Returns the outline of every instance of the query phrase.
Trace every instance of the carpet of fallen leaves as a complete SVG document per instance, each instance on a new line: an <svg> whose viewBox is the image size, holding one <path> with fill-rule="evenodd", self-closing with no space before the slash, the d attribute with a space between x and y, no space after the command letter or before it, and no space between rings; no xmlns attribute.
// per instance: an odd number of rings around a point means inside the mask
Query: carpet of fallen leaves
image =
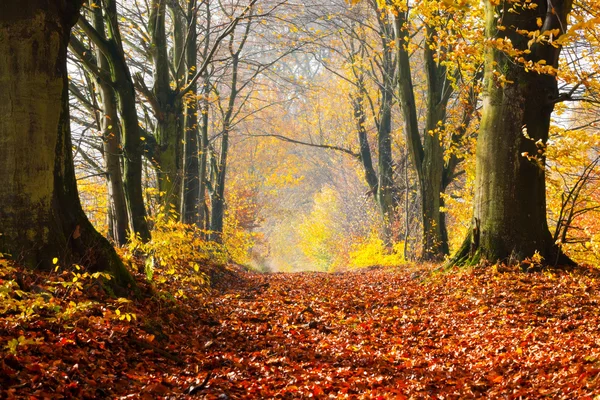
<svg viewBox="0 0 600 400"><path fill-rule="evenodd" d="M222 276L220 282L206 296L187 291L184 297L165 297L138 278L146 296L127 304L97 293L91 288L76 295L54 296L49 301L55 304L80 304L94 294L89 304L66 318L52 318L46 308L28 319L9 313L0 316L0 398L203 398L210 399L263 398L377 398L596 398L600 392L600 277L594 269L580 269L575 271L524 273L490 267L430 276L422 266L391 269L376 268L354 272L330 274L312 272L289 274L258 274L237 269ZM123 313L136 314L130 321L114 317L119 306ZM23 336L12 352L6 343Z"/></svg>

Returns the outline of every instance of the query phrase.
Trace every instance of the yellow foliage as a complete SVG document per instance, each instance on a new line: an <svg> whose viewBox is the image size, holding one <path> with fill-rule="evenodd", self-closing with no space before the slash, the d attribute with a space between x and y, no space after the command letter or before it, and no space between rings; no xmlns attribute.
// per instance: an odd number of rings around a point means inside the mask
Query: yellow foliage
<svg viewBox="0 0 600 400"><path fill-rule="evenodd" d="M167 218L159 217L154 221L154 228L151 242L143 243L137 238L132 238L125 254L125 258L132 258L134 254L142 253L146 255L145 271L148 279L158 283L164 283L170 280L180 280L203 288L207 282L207 276L200 270L200 266L210 264L226 264L227 256L224 246L204 239L205 233L194 226L177 222L176 217L171 216Z"/></svg>
<svg viewBox="0 0 600 400"><path fill-rule="evenodd" d="M257 234L244 229L240 224L240 222L235 213L229 210L225 214L223 234L223 240L225 248L230 260L238 264L247 265L250 261L250 250L254 247Z"/></svg>
<svg viewBox="0 0 600 400"><path fill-rule="evenodd" d="M566 223L569 227L564 241L559 235L558 243L569 256L577 262L597 265L600 260L600 197L600 168L592 162L597 155L597 150L592 150L600 148L600 138L593 124L583 129L568 130L555 126L551 128L551 139L546 153L548 157L547 192L547 202L549 217L549 224L553 234L557 229L563 230ZM573 116L576 120L578 125L584 125L595 118L594 113L588 114L588 110L580 110L578 114ZM584 182L579 181L586 172L586 167L589 174ZM561 118L568 118L570 113L564 113Z"/></svg>
<svg viewBox="0 0 600 400"><path fill-rule="evenodd" d="M405 263L404 254L404 242L395 243L391 250L387 249L383 241L374 232L363 241L352 245L352 250L349 255L349 266L355 268L360 268L372 266L397 266Z"/></svg>
<svg viewBox="0 0 600 400"><path fill-rule="evenodd" d="M314 206L312 211L308 217L298 227L301 240L300 239L299 247L312 263L311 267L315 269L326 271L334 267L335 254L337 253L336 248L341 243L336 236L335 224L332 217L336 210L339 206L335 192L332 188L326 187L321 192L317 193L314 199Z"/></svg>
<svg viewBox="0 0 600 400"><path fill-rule="evenodd" d="M108 197L106 184L103 178L94 177L92 178L78 180L78 190L82 207L88 218L95 228L101 233L106 236L108 233L108 220L107 216L108 204Z"/></svg>

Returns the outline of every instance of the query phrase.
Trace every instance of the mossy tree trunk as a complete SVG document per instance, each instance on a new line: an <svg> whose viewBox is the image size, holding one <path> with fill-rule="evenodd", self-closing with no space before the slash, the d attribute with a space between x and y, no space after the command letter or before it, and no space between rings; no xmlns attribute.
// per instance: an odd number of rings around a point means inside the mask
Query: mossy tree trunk
<svg viewBox="0 0 600 400"><path fill-rule="evenodd" d="M169 2L173 24L171 56L170 58L166 26L167 8L167 1L153 0L149 20L149 29L152 39L151 51L153 62L153 86L152 91L155 117L157 122L154 134L157 144L154 154L154 165L156 169L161 200L162 204L165 208L165 216L178 211L181 204L183 157L184 125L184 104L178 90L180 85L186 80L184 61L185 56L184 45L184 28L185 22L178 5ZM173 72L175 79L171 80ZM175 84L171 85L174 80Z"/></svg>
<svg viewBox="0 0 600 400"><path fill-rule="evenodd" d="M554 105L558 98L557 80L554 75L525 69L523 63L517 62L504 52L492 46L488 46L485 61L483 113L477 145L474 211L471 233L454 259L455 263L475 262L482 258L491 261L515 262L533 256L536 251L550 264L571 262L554 243L548 228L546 217L545 159L544 154ZM531 45L527 32L557 30L554 34L554 40L567 26L567 16L571 8L571 0L558 0L551 3L538 0L514 13L506 11L504 3L496 5L486 1L486 38L505 41L510 40L517 51L522 52L525 62L542 63L557 68L560 47L540 42Z"/></svg>
<svg viewBox="0 0 600 400"><path fill-rule="evenodd" d="M29 0L20 2L3 2L0 6L0 67L0 180L0 251L34 268L51 268L54 256L64 264L75 262L87 267L92 271L103 270L114 275L119 285L134 284L131 276L124 267L110 243L93 228L81 208L77 191L72 154L68 101L68 85L66 59L71 28L77 20L80 3L74 1Z"/></svg>

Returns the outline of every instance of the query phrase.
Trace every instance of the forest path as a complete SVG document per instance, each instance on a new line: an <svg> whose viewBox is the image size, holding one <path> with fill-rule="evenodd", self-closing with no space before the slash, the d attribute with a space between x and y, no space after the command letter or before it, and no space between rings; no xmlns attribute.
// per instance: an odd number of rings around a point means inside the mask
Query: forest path
<svg viewBox="0 0 600 400"><path fill-rule="evenodd" d="M600 277L598 270L546 273L499 272L491 267L414 280L418 266L392 269L377 268L336 274L310 272L259 274L235 268L218 269L221 278L213 289L200 295L205 286L194 286L180 276L166 275L150 283L139 273L138 282L148 295L131 301L103 296L96 284L83 291L54 286L53 296L24 292L17 297L3 297L9 310L0 315L0 398L163 398L254 399L346 398L359 399L418 398L593 398L600 393ZM25 288L40 282L37 274L21 269ZM10 284L13 273L0 271L0 286ZM24 308L29 314L13 311L12 306Z"/></svg>
<svg viewBox="0 0 600 400"><path fill-rule="evenodd" d="M489 268L421 281L413 279L415 270L374 268L370 270L333 274L311 272L262 274L248 273L243 287L232 287L214 300L215 316L219 315L219 323L212 332L214 338L209 342L206 368L213 371L204 392L208 397L235 398L336 398L340 397L361 398L446 397L457 398L510 396L571 398L600 392L599 286L596 280L586 275L501 273Z"/></svg>

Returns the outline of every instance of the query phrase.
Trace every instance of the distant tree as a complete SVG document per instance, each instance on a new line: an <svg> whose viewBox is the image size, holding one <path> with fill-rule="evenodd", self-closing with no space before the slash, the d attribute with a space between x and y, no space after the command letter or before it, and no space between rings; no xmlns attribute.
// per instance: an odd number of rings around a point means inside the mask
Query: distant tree
<svg viewBox="0 0 600 400"><path fill-rule="evenodd" d="M0 82L0 187L0 251L33 268L51 268L55 256L62 263L76 262L95 270L110 271L119 283L123 285L134 282L112 247L90 224L80 205L73 166L68 99L68 82L66 61L70 30L77 20L81 5L80 1L29 0L20 2L1 2L0 7Z"/></svg>

